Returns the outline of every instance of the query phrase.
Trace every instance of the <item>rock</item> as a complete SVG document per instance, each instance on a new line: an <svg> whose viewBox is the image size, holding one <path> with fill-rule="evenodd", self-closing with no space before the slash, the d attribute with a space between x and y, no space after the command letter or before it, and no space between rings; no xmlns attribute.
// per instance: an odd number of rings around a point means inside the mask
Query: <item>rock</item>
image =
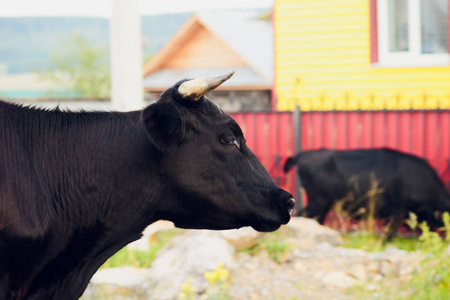
<svg viewBox="0 0 450 300"><path fill-rule="evenodd" d="M252 247L258 243L264 235L264 233L258 232L250 227L243 227L239 229L219 231L215 232L218 235L226 239L226 241L230 244L237 250L243 249L247 249Z"/></svg>
<svg viewBox="0 0 450 300"><path fill-rule="evenodd" d="M299 262L295 262L294 264L294 268L295 270L300 272L304 272L306 268L305 267L303 263L298 261Z"/></svg>
<svg viewBox="0 0 450 300"><path fill-rule="evenodd" d="M147 274L150 282L150 287L152 291L152 299L164 300L165 299L175 299L179 292L182 284L190 277L192 278L192 287L198 292L203 292L206 288L208 284L204 276L205 273L216 269L220 262L228 269L233 268L233 262L234 248L223 239L212 233L207 231L189 231L184 234L175 237L164 247L159 251L156 258Z"/></svg>
<svg viewBox="0 0 450 300"><path fill-rule="evenodd" d="M293 250L293 253L294 257L302 259L308 259L312 256L311 255L308 251L305 251L301 249L296 248L296 249Z"/></svg>
<svg viewBox="0 0 450 300"><path fill-rule="evenodd" d="M367 273L368 272L374 274L376 274L380 272L380 263L376 261L369 261L366 266Z"/></svg>
<svg viewBox="0 0 450 300"><path fill-rule="evenodd" d="M110 268L100 269L93 277L90 282L94 284L119 285L123 286L127 286L131 288L137 287L146 281L146 278L144 270L136 268L128 267L122 267L118 268Z"/></svg>
<svg viewBox="0 0 450 300"><path fill-rule="evenodd" d="M330 248L328 249L332 249L333 253L334 253L338 256L342 257L343 258L349 258L354 260L357 259L366 259L367 257L367 252L363 250L358 249L354 249L342 247L333 247L335 248Z"/></svg>
<svg viewBox="0 0 450 300"><path fill-rule="evenodd" d="M358 281L363 282L367 280L367 271L365 267L361 264L357 264L355 265L350 267L348 274L349 275L357 279Z"/></svg>
<svg viewBox="0 0 450 300"><path fill-rule="evenodd" d="M356 279L349 276L343 272L341 271L336 271L325 274L324 277L323 275L322 281L325 285L332 286L340 288L347 288L357 284L358 283Z"/></svg>
<svg viewBox="0 0 450 300"><path fill-rule="evenodd" d="M380 281L384 278L383 277L381 274L375 274L373 277L373 279L375 282Z"/></svg>
<svg viewBox="0 0 450 300"><path fill-rule="evenodd" d="M293 217L287 225L281 227L280 231L285 233L290 236L300 239L310 240L316 243L321 243L326 242L334 246L342 245L342 238L339 232L330 228L321 225L316 221L312 219L300 217Z"/></svg>
<svg viewBox="0 0 450 300"><path fill-rule="evenodd" d="M101 269L93 276L87 289L81 298L81 299L86 300L104 298L115 296L113 298L119 300L126 299L145 299L149 296L148 283L145 270L128 267L123 267L119 268L111 268Z"/></svg>
<svg viewBox="0 0 450 300"><path fill-rule="evenodd" d="M312 240L300 239L291 237L287 237L285 240L288 244L291 249L295 249L310 250L315 248L316 247L316 243Z"/></svg>
<svg viewBox="0 0 450 300"><path fill-rule="evenodd" d="M234 250L250 247L260 239L262 235L249 228L222 232L199 230L183 231L160 250L151 268L144 270L125 268L112 269L110 273L103 269L96 273L82 300L105 299L132 300L141 299L176 299L180 292L181 285L191 279L189 284L196 292L195 299L213 299L218 292L214 289L222 287L208 285L204 274L216 269L219 263L223 263L224 267L229 270L229 280L224 287L230 299L298 299L355 299L343 294L343 289L356 285L365 285L368 292L375 295L380 285L390 278L397 280L407 280L415 270L424 257L416 253L410 253L390 246L383 252L373 253L336 246L342 242L339 233L323 226L312 220L301 218L293 218L293 223L282 227L285 233L276 234L276 238L288 243L289 248L283 255L280 265L269 257L268 252L263 250L252 255ZM433 282L439 282L440 278L432 277Z"/></svg>
<svg viewBox="0 0 450 300"><path fill-rule="evenodd" d="M401 264L398 271L398 275L401 277L408 277L415 272L417 268L417 264L412 261L413 262L402 264Z"/></svg>
<svg viewBox="0 0 450 300"><path fill-rule="evenodd" d="M174 224L172 222L168 221L162 221L162 220L151 224L144 230L142 238L133 242L126 246L130 249L133 250L147 251L149 250L150 242L151 238L157 233L164 230L167 230L175 228Z"/></svg>
<svg viewBox="0 0 450 300"><path fill-rule="evenodd" d="M388 261L382 261L380 267L380 273L385 276L395 274L397 270L394 264Z"/></svg>

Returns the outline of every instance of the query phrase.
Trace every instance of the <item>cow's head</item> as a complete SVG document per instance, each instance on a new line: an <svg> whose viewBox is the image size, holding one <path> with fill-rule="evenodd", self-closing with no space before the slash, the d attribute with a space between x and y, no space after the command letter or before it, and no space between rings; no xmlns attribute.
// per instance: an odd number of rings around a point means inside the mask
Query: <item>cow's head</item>
<svg viewBox="0 0 450 300"><path fill-rule="evenodd" d="M242 131L237 123L208 99L204 95L231 77L233 73L219 77L189 80L183 80L163 92L158 102L143 110L142 116L152 144L160 153L159 167L163 183L165 194L156 208L158 218L172 220L176 226L184 228L223 229L238 228L244 226L250 226L260 231L272 231L289 221L295 202L290 194L277 186L266 170L247 146Z"/></svg>

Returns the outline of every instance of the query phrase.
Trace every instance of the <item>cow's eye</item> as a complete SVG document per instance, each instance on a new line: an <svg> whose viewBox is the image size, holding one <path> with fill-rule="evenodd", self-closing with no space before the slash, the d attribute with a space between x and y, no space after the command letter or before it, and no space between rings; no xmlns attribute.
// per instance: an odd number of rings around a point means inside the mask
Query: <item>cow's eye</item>
<svg viewBox="0 0 450 300"><path fill-rule="evenodd" d="M240 145L239 143L234 136L225 136L221 138L221 142L224 144L230 145L234 144L235 145L240 149Z"/></svg>

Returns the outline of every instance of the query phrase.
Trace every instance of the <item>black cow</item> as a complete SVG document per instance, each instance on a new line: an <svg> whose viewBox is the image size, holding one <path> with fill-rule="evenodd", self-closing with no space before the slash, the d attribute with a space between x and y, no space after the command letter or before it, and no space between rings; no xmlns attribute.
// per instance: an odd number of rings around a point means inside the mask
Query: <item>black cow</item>
<svg viewBox="0 0 450 300"><path fill-rule="evenodd" d="M425 160L412 155L389 149L374 149L338 151L322 149L302 152L286 161L283 171L287 172L295 165L302 184L307 194L309 202L305 208L299 210L297 214L312 218L316 218L322 225L328 212L339 201L347 215L355 219L366 217L370 214L374 217L383 219L390 225L386 228L385 239L390 239L410 212L416 213L419 221L427 221L431 227L442 226L441 219L436 212L450 211L450 196L436 172Z"/></svg>
<svg viewBox="0 0 450 300"><path fill-rule="evenodd" d="M250 226L260 231L273 231L289 221L295 202L289 193L280 189L246 144L241 130L237 123L203 95L231 77L232 73L221 77L181 81L163 93L159 101L140 111L128 112L67 112L32 108L0 102L0 299L76 299L81 296L93 274L110 256L129 243L139 238L147 225L161 219L173 221L176 226L184 228L226 229Z"/></svg>

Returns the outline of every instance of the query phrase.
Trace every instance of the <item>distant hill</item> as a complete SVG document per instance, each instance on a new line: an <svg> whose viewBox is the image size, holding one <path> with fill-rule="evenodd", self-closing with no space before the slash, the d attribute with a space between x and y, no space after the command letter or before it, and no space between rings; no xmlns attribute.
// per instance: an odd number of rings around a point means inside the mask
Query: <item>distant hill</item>
<svg viewBox="0 0 450 300"><path fill-rule="evenodd" d="M42 70L49 67L48 57L64 36L74 31L80 32L87 37L98 42L108 47L109 43L109 20L105 18L79 17L22 17L20 18L0 18L0 69L7 69L7 72L11 74ZM144 58L157 52L176 31L185 23L192 13L180 13L178 14L172 14L145 16L142 17L142 31L144 39Z"/></svg>

